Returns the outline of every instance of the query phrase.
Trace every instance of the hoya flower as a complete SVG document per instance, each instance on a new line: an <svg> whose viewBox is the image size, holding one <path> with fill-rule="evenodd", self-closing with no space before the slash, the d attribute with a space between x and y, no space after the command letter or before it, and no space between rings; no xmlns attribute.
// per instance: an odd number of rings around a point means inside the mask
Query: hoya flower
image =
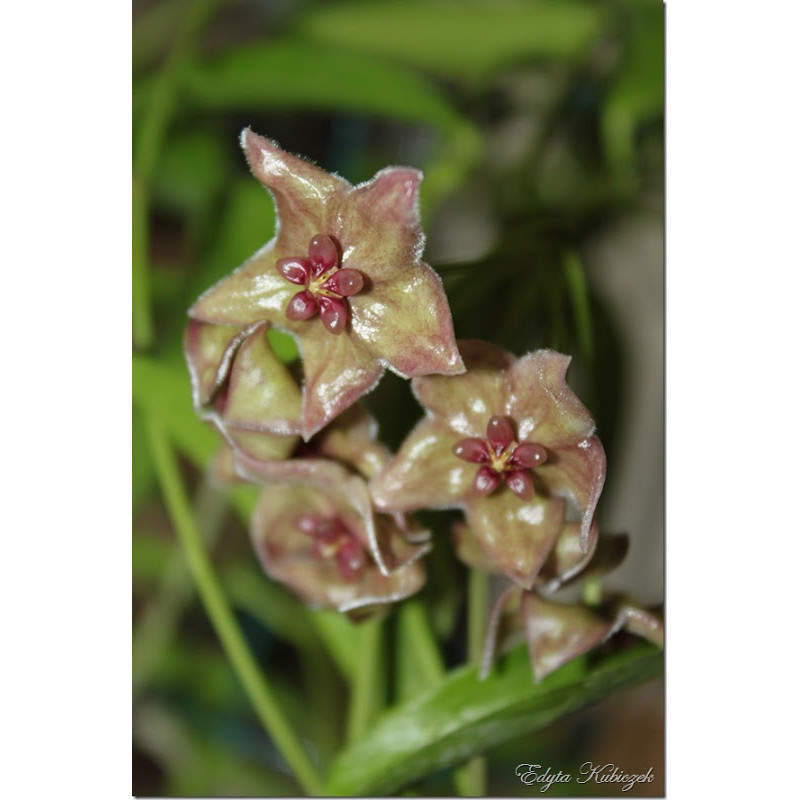
<svg viewBox="0 0 800 800"><path fill-rule="evenodd" d="M283 459L289 456L299 441L301 398L300 388L287 368L273 352L266 334L268 325L262 322L240 329L192 320L187 327L184 338L184 348L190 373L194 406L202 418L218 429L230 447L251 457L264 460Z"/></svg>
<svg viewBox="0 0 800 800"><path fill-rule="evenodd" d="M233 346L243 332L265 323L287 331L296 339L302 358L303 380L299 429L306 440L375 386L386 367L405 378L429 374L459 374L464 369L454 338L451 316L439 276L421 260L424 243L418 208L418 190L422 175L417 170L401 167L386 167L367 182L356 186L280 149L276 144L245 129L240 140L253 173L271 192L276 208L276 236L240 268L206 292L189 311L191 319L223 328L213 335ZM253 409L252 425L272 425L273 407Z"/></svg>
<svg viewBox="0 0 800 800"><path fill-rule="evenodd" d="M390 460L391 455L388 448L377 439L377 423L361 403L356 403L306 442L298 437L290 438L292 446L284 456L277 443L273 446L278 454L275 458L256 458L240 449L232 452L230 456L232 469L239 474L260 482L303 480L313 477L320 463L335 463L367 480L379 472ZM276 435L272 438L287 439Z"/></svg>
<svg viewBox="0 0 800 800"><path fill-rule="evenodd" d="M621 564L628 552L628 538L626 534L598 534L596 522L592 525L589 536L589 549L585 553L580 544L580 523L566 523L548 556L538 573L534 585L537 590L546 595L552 594L559 589L574 582L603 575ZM452 528L454 548L459 559L472 568L499 574L504 573L498 566L488 563L478 540L474 533L463 522L456 522Z"/></svg>
<svg viewBox="0 0 800 800"><path fill-rule="evenodd" d="M527 644L535 682L539 681L573 659L590 651L624 629L663 648L663 622L657 613L640 607L626 598L613 598L597 608L578 604L566 604L543 598L535 591L525 591L512 584L496 601L490 620L481 666L481 674L484 678L490 670L502 617L509 614L511 627L521 627Z"/></svg>
<svg viewBox="0 0 800 800"><path fill-rule="evenodd" d="M323 494L331 487L348 487L350 505L358 511L363 522L362 527L374 562L385 575L406 563L415 560L428 551L429 532L420 529L412 518L397 512L376 517L366 483L390 460L390 452L377 438L377 423L361 404L356 403L306 443L299 440L288 458L267 460L254 458L239 450L231 452L229 462L222 454L218 459L220 466L225 466L239 478L260 484L276 484L307 487L321 486ZM384 517L391 518L394 532L405 542L401 549L391 548L389 540L379 534L380 525L385 524Z"/></svg>
<svg viewBox="0 0 800 800"><path fill-rule="evenodd" d="M462 508L482 551L486 567L506 574L524 588L530 589L567 521L579 523L581 550L590 551L592 520L605 478L606 458L591 416L566 383L565 377L570 358L550 350L536 351L518 359L489 343L470 341L459 342L467 373L457 376L433 376L414 378L411 387L427 414L406 439L395 459L370 483L377 508L408 511L424 508Z"/></svg>
<svg viewBox="0 0 800 800"><path fill-rule="evenodd" d="M659 615L624 597L609 597L596 606L555 601L551 596L556 590L577 580L600 577L616 568L627 554L628 540L626 535L599 534L595 524L591 527L589 552L585 553L580 545L580 526L576 523L569 523L564 526L554 547L539 574L532 590L525 590L512 583L499 593L491 610L481 665L481 677L488 675L499 640L516 641L515 631L520 631L527 642L535 681L540 680L564 664L596 647L623 629L663 647L663 624ZM471 566L481 568L480 553L475 536L466 526L459 524L453 528L458 556Z"/></svg>
<svg viewBox="0 0 800 800"><path fill-rule="evenodd" d="M399 526L397 516L374 514L365 481L335 464L318 461L312 478L305 481L270 485L261 493L252 519L251 536L258 557L267 574L288 586L310 605L331 607L343 612L362 611L400 600L420 590L426 576L419 557L429 550L429 545L418 546L409 543Z"/></svg>

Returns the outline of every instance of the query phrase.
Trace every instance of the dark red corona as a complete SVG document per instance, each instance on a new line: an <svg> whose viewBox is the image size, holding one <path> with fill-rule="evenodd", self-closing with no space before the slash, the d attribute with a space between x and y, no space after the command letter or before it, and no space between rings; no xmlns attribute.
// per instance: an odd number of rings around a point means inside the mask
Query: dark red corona
<svg viewBox="0 0 800 800"><path fill-rule="evenodd" d="M344 330L351 312L346 299L360 292L364 285L364 278L358 270L339 267L340 256L338 246L332 237L319 233L310 240L307 257L293 257L277 260L276 269L287 281L305 288L292 297L285 312L289 320L306 320L319 313L325 327L333 334L339 334Z"/></svg>
<svg viewBox="0 0 800 800"><path fill-rule="evenodd" d="M297 528L314 539L311 552L318 559L334 558L340 575L343 580L351 582L359 579L367 562L367 556L364 548L357 536L337 517L329 518L317 514L307 513L299 516L295 523Z"/></svg>
<svg viewBox="0 0 800 800"><path fill-rule="evenodd" d="M508 417L492 416L489 421L485 438L472 437L460 440L453 448L454 455L466 461L482 465L476 474L473 487L479 495L488 495L495 491L503 480L512 492L521 499L528 500L534 496L534 487L530 469L540 466L547 460L547 451L542 445L529 442L517 442L513 423Z"/></svg>

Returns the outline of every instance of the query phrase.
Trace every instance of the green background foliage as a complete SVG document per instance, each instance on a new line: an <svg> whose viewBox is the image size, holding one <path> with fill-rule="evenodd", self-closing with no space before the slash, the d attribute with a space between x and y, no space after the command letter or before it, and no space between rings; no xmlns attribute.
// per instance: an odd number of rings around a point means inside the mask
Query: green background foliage
<svg viewBox="0 0 800 800"><path fill-rule="evenodd" d="M622 686L646 680L659 672L660 657L647 647L577 662L534 687L523 650L513 650L485 685L476 680L473 667L454 672L468 657L465 615L466 572L446 545L452 514L429 514L435 545L426 589L389 618L378 634L382 667L355 723L347 705L366 631L329 612L311 612L261 574L251 552L245 523L256 494L251 486L223 492L207 485L203 473L216 448L216 435L195 417L180 346L187 308L200 292L233 270L273 235L275 219L269 196L249 174L236 142L245 125L357 183L387 164L407 164L424 170L421 205L429 240L426 258L444 278L458 338L486 338L518 354L542 346L573 354L570 381L595 415L613 470L631 374L624 325L602 290L603 275L589 269L599 240L622 220L648 215L660 226L663 199L664 7L655 0L565 0L336 2L232 0L134 2L133 49L133 359L134 794L293 795L301 791L270 737L260 728L196 597L159 485L159 474L146 433L155 422L179 458L180 477L191 497L192 510L254 659L269 676L277 703L334 793L452 794L462 780L445 769L488 750L489 794L529 795L513 774L515 764L533 758L574 771L605 723L588 712L542 727ZM388 374L368 399L385 441L395 447L420 414L406 383ZM271 332L273 347L287 363L298 356L291 338ZM644 718L657 720L649 754L661 752L658 690ZM418 647L420 625L432 628L436 649Z"/></svg>

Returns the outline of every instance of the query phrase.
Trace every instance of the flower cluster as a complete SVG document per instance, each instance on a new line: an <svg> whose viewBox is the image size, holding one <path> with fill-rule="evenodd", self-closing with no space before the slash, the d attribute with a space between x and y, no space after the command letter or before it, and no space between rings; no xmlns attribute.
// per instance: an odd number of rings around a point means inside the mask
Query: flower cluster
<svg viewBox="0 0 800 800"><path fill-rule="evenodd" d="M275 237L241 267L201 296L190 310L185 345L196 411L219 431L226 442L214 464L219 479L254 481L264 486L251 523L254 550L268 575L292 588L303 600L360 617L418 591L425 581L423 557L430 549L429 536L409 514L422 509L460 509L465 519L454 531L455 552L467 564L511 581L491 612L485 662L488 666L504 621L519 624L527 636L536 680L625 627L655 641L661 636L659 619L628 602L617 602L610 611L558 603L551 596L564 584L615 566L625 554L624 538L599 535L594 518L606 471L605 455L590 414L565 382L570 357L543 349L517 358L486 341L457 341L441 280L421 259L424 243L418 209L419 171L402 167L383 168L372 180L354 187L246 129L241 143L252 171L273 196L278 223ZM426 413L393 457L377 437L377 425L360 401L387 368L407 379ZM273 327L295 338L301 357L297 370L281 362L272 351L267 334Z"/></svg>

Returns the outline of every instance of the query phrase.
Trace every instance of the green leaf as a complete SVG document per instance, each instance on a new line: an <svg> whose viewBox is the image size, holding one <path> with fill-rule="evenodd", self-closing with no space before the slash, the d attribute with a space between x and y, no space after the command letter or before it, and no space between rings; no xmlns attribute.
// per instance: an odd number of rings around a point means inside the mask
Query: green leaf
<svg viewBox="0 0 800 800"><path fill-rule="evenodd" d="M159 579L163 571L165 562L174 553L174 542L157 538L142 531L136 530L132 538L132 572L135 579L154 582Z"/></svg>
<svg viewBox="0 0 800 800"><path fill-rule="evenodd" d="M401 707L387 713L365 737L342 752L333 765L326 788L329 794L341 796L388 795L424 776L456 764L510 739L536 731L566 713L596 701L621 688L642 682L661 673L663 657L660 650L649 644L606 657L587 670L582 669L581 662L568 664L537 685L533 683L526 647L522 645L507 655L484 682L478 681L476 668L464 668L452 674L441 686Z"/></svg>
<svg viewBox="0 0 800 800"><path fill-rule="evenodd" d="M244 108L291 108L306 107L363 112L435 125L442 128L451 128L463 121L436 86L408 69L365 55L314 43L271 41L237 48L212 60L195 62L184 74L183 83L186 103L204 110L228 110Z"/></svg>
<svg viewBox="0 0 800 800"><path fill-rule="evenodd" d="M150 453L145 437L141 416L134 408L132 418L132 508L136 509L139 503L144 499L155 482L154 470Z"/></svg>
<svg viewBox="0 0 800 800"><path fill-rule="evenodd" d="M158 169L154 175L152 189L154 202L163 208L182 216L200 215L213 201L225 182L228 163L236 154L221 137L208 131L191 130L187 132L174 135L167 140L158 161Z"/></svg>
<svg viewBox="0 0 800 800"><path fill-rule="evenodd" d="M265 188L253 177L243 177L233 182L217 227L217 232L212 245L204 255L200 267L192 276L188 289L193 298L229 274L251 256L274 236L275 215L273 202ZM237 142L232 139L229 144L232 151L240 154Z"/></svg>
<svg viewBox="0 0 800 800"><path fill-rule="evenodd" d="M613 80L608 90L602 116L602 130L606 151L610 161L614 166L631 168L635 154L635 135L637 126L644 122L664 116L664 8L661 0L629 0L625 6L629 28L627 39L627 50L618 73Z"/></svg>
<svg viewBox="0 0 800 800"><path fill-rule="evenodd" d="M369 114L430 125L444 134L444 141L439 142L436 157L425 167L426 179L422 187L423 207L450 192L463 180L479 158L482 141L477 129L454 109L444 94L430 81L408 69L365 54L314 43L272 41L234 50L212 61L195 63L184 75L185 101L202 109L225 110L243 108L320 108Z"/></svg>
<svg viewBox="0 0 800 800"><path fill-rule="evenodd" d="M220 439L212 430L199 420L193 409L189 376L185 366L168 364L140 356L133 356L132 381L134 402L139 410L158 419L167 431L174 445L185 455L201 467L205 466L219 445Z"/></svg>
<svg viewBox="0 0 800 800"><path fill-rule="evenodd" d="M388 56L430 70L446 77L471 81L487 77L501 68L534 58L553 58L572 60L583 55L602 29L603 13L597 4L572 0L542 0L494 2L432 3L425 0L395 0L391 2L354 2L320 5L302 17L296 26L299 32L326 44Z"/></svg>
<svg viewBox="0 0 800 800"><path fill-rule="evenodd" d="M314 630L309 622L309 614L306 608L280 585L271 581L251 563L233 563L222 570L222 581L234 605L246 610L277 635L301 649L311 647L315 640Z"/></svg>

